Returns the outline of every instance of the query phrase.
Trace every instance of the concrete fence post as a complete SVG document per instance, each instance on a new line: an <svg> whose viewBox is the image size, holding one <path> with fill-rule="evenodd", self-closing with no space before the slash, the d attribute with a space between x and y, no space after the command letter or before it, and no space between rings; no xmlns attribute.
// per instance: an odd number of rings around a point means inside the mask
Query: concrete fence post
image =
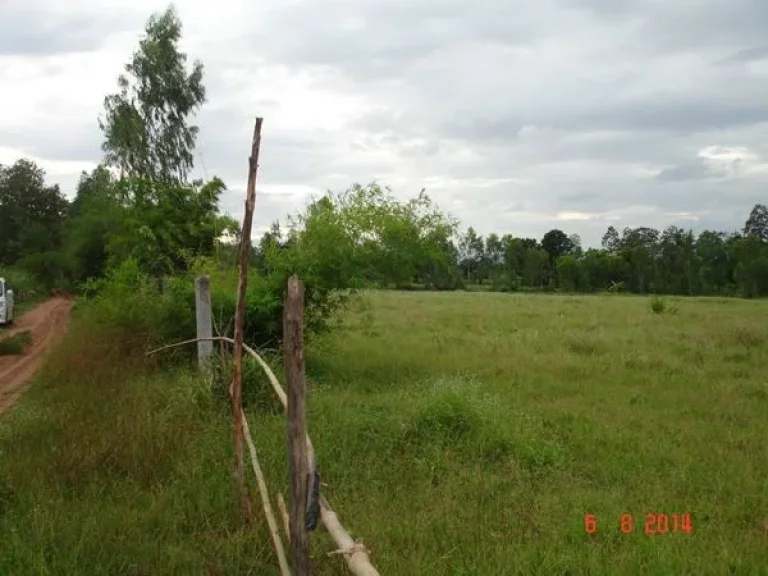
<svg viewBox="0 0 768 576"><path fill-rule="evenodd" d="M197 338L212 338L212 319L210 289L210 280L208 276L201 276L196 278L195 283L196 313ZM211 368L211 356L213 352L213 340L197 340L199 370L208 376Z"/></svg>

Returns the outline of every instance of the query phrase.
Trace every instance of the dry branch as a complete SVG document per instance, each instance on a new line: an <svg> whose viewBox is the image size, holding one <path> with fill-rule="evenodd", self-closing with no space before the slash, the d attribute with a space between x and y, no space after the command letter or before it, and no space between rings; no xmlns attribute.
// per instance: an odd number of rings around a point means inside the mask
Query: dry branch
<svg viewBox="0 0 768 576"><path fill-rule="evenodd" d="M379 576L378 572L371 563L366 549L362 544L354 541L349 535L339 521L337 516L330 508L326 500L321 496L320 500L321 516L324 524L329 533L333 538L339 548L336 552L343 555L351 572L357 576Z"/></svg>
<svg viewBox="0 0 768 576"><path fill-rule="evenodd" d="M245 439L248 445L252 463L252 467L256 476L265 514L278 559L282 576L290 576L291 574L283 545L279 533L279 529L271 504L266 484L258 459L254 443L251 436L245 414L243 414L242 419Z"/></svg>
<svg viewBox="0 0 768 576"><path fill-rule="evenodd" d="M290 544L290 522L285 502L281 493L278 492L277 495L278 509L279 507L283 522L285 534L288 541Z"/></svg>

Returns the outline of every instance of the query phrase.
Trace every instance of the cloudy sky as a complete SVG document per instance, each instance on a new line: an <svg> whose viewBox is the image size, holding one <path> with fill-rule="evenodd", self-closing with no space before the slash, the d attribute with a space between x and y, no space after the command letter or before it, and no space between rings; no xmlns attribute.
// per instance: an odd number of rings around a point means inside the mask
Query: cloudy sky
<svg viewBox="0 0 768 576"><path fill-rule="evenodd" d="M224 209L240 219L253 117L265 117L255 227L260 233L275 219L302 208L311 196L374 180L390 185L400 198L415 196L423 186L442 208L483 233L493 231L539 237L553 226L581 235L586 245L596 245L608 225L733 229L740 228L754 202L768 203L768 6L767 0L262 0L177 1L176 5L184 26L184 50L204 62L209 100L199 115L197 169L201 176L220 175L231 188L224 199ZM70 196L80 170L92 168L101 158L98 118L105 94L116 90L116 79L135 48L147 18L167 4L145 0L0 0L0 164L25 156L37 160Z"/></svg>

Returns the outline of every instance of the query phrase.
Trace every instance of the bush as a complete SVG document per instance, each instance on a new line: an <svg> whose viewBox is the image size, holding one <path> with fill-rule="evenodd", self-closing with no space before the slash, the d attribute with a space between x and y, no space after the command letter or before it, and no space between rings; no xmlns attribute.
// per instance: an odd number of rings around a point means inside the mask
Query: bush
<svg viewBox="0 0 768 576"><path fill-rule="evenodd" d="M40 283L27 271L17 267L0 268L0 277L6 278L13 288L15 296L17 302L21 302L33 296L41 290Z"/></svg>
<svg viewBox="0 0 768 576"><path fill-rule="evenodd" d="M48 291L53 290L70 290L72 286L68 279L68 271L60 253L53 251L43 252L25 255L17 262L16 266L27 273L39 287L44 288Z"/></svg>
<svg viewBox="0 0 768 576"><path fill-rule="evenodd" d="M492 290L502 292L516 292L520 290L521 286L521 277L513 272L507 272L492 279Z"/></svg>
<svg viewBox="0 0 768 576"><path fill-rule="evenodd" d="M0 356L7 355L16 355L21 354L31 341L31 331L26 330L0 340Z"/></svg>
<svg viewBox="0 0 768 576"><path fill-rule="evenodd" d="M656 295L651 298L650 305L651 310L656 314L660 314L664 312L666 308L666 301L659 296Z"/></svg>

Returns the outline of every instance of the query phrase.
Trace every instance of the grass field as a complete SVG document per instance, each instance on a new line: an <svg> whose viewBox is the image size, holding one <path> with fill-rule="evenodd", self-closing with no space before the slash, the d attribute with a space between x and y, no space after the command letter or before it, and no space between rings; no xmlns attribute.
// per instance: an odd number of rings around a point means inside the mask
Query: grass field
<svg viewBox="0 0 768 576"><path fill-rule="evenodd" d="M649 298L463 293L372 292L355 299L340 330L311 342L307 360L310 380L309 424L328 498L354 537L363 539L382 575L553 574L768 574L768 302L721 299L665 299L665 311L653 313ZM73 354L78 326L18 409L0 427L0 573L152 574L277 574L263 520L252 534L238 527L230 469L229 424L225 402L212 397L194 377L169 373L125 379L126 367L103 339L93 352ZM264 382L248 370L247 410L271 489L287 492L284 421L266 392L253 391ZM327 533L312 534L314 574L347 574ZM668 514L670 532L650 535L643 531L646 514ZM692 531L673 530L672 515L690 514ZM634 516L634 532L621 533L621 514ZM585 514L597 517L597 534L585 533Z"/></svg>

